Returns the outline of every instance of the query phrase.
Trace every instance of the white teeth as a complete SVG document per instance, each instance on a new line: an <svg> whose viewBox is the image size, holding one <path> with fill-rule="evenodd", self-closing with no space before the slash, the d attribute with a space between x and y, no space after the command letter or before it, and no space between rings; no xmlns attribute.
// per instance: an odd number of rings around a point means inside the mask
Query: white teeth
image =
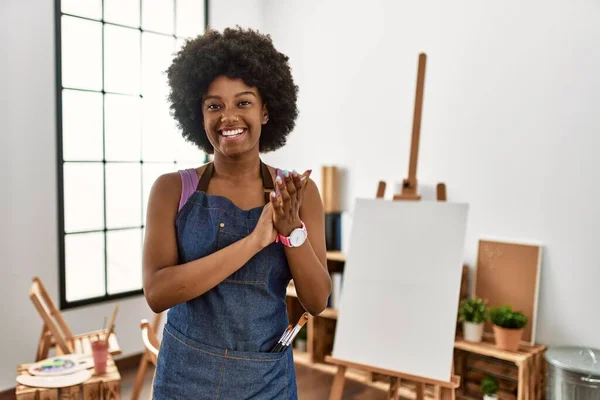
<svg viewBox="0 0 600 400"><path fill-rule="evenodd" d="M242 129L238 129L234 130L223 130L222 133L225 136L233 136L241 134L244 130Z"/></svg>

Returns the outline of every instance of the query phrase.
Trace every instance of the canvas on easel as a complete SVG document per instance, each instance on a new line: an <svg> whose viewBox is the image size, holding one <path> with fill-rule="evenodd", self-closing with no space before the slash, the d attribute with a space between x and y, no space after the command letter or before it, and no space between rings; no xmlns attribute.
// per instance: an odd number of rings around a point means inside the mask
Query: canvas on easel
<svg viewBox="0 0 600 400"><path fill-rule="evenodd" d="M443 382L451 382L457 307L462 271L468 206L464 204L425 201L413 202L360 199L356 202L354 219L345 267L344 286L338 318L332 358L350 361L361 365L398 372L417 377Z"/></svg>
<svg viewBox="0 0 600 400"><path fill-rule="evenodd" d="M542 247L534 244L526 244L495 240L483 240L479 242L474 292L476 296L488 300L488 306L493 307L508 304L512 306L513 310L522 312L529 320L528 324L524 327L522 339L524 343L532 345L536 344L535 332L537 312L537 304L541 269ZM493 338L493 329L491 323L487 322L484 328L484 336Z"/></svg>

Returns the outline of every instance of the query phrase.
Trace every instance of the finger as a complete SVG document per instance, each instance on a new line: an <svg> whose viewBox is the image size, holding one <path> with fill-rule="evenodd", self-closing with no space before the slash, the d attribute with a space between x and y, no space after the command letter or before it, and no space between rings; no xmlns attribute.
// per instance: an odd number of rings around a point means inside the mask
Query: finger
<svg viewBox="0 0 600 400"><path fill-rule="evenodd" d="M294 181L293 177L293 173L287 171L284 171L284 176L286 184L286 188L290 196L290 209L291 213L290 215L291 221L295 221L295 219L297 208L297 190Z"/></svg>
<svg viewBox="0 0 600 400"><path fill-rule="evenodd" d="M284 214L285 218L289 218L291 214L291 200L289 192L287 190L287 185L284 179L278 176L276 179L277 184L279 188L279 195L282 199Z"/></svg>
<svg viewBox="0 0 600 400"><path fill-rule="evenodd" d="M303 197L304 193L309 181L309 178L312 172L312 170L307 170L299 179L301 187L300 188L298 192L298 199L301 201Z"/></svg>
<svg viewBox="0 0 600 400"><path fill-rule="evenodd" d="M282 213L281 200L280 196L278 195L273 191L271 194L269 206L271 206L273 214L277 216L277 220L278 219L282 217Z"/></svg>
<svg viewBox="0 0 600 400"><path fill-rule="evenodd" d="M293 182L296 189L296 196L297 202L300 202L301 197L302 193L303 181L301 180L304 175L305 174L302 175L298 174L294 169L293 174Z"/></svg>

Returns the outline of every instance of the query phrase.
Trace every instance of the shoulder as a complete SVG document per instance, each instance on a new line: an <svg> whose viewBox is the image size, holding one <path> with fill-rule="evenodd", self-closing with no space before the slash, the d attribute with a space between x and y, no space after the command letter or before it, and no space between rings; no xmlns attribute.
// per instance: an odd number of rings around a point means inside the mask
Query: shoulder
<svg viewBox="0 0 600 400"><path fill-rule="evenodd" d="M149 201L152 200L160 202L162 204L178 204L181 196L183 186L182 177L182 171L177 171L173 172L165 173L159 176L154 182L151 189ZM203 166L193 169L199 178L207 167L204 164Z"/></svg>

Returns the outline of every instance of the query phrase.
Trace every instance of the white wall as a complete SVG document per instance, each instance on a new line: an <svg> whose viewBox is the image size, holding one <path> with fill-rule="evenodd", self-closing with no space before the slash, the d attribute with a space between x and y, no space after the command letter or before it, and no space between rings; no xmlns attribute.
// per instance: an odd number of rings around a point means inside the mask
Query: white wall
<svg viewBox="0 0 600 400"><path fill-rule="evenodd" d="M379 179L388 180L387 198L399 192L398 184L407 174L418 52L426 52L428 57L418 177L425 199L433 199L435 183L446 182L450 201L467 202L471 205L464 261L474 266L479 238L488 237L539 243L545 245L539 307L538 338L541 343L585 345L600 348L600 320L595 316L600 305L600 257L598 247L600 159L596 156L600 143L600 23L600 4L589 1L443 1L398 2L393 0L300 2L292 0L268 0L265 5L264 27L281 50L290 56L293 72L300 87L300 118L286 148L264 159L283 168L315 169L314 179L320 182L320 165L333 163L345 169L344 206L350 216L354 197L374 197Z"/></svg>
<svg viewBox="0 0 600 400"><path fill-rule="evenodd" d="M3 56L0 66L1 97L0 118L1 124L0 133L1 186L0 207L3 222L0 226L0 253L2 264L0 271L0 320L3 328L0 334L0 348L2 355L0 366L0 392L15 386L15 372L17 364L33 361L42 323L28 297L28 290L33 276L38 275L45 283L52 297L58 302L59 294L58 287L56 145L54 1L38 0L33 3L16 0L3 0L0 4L1 27L0 52ZM120 310L117 322L117 333L125 356L142 351L139 329L140 318L152 319L153 314L141 295L135 298L119 301ZM238 23L255 27L260 27L262 8L261 2L241 3L217 1L211 5L211 17L218 27ZM62 313L74 332L83 332L100 328L104 317L111 315L113 303L69 310Z"/></svg>
<svg viewBox="0 0 600 400"><path fill-rule="evenodd" d="M209 24L211 28L216 29L220 31L227 27L235 27L237 24L243 28L249 28L261 30L263 25L263 0L249 0L245 1L233 0L212 0L209 4Z"/></svg>
<svg viewBox="0 0 600 400"><path fill-rule="evenodd" d="M15 386L15 372L17 364L33 361L42 325L41 320L28 297L28 291L33 275L39 275L58 304L59 294L58 287L56 145L54 22L54 1L37 1L33 8L30 1L6 0L2 2L2 31L1 36L3 61L0 65L0 76L2 80L2 106L0 110L3 142L0 148L0 158L2 162L2 200L3 222L0 226L0 241L2 260L0 271L0 292L2 308L0 318L3 327L0 340L3 358L0 364L0 391ZM139 321L143 318L152 318L153 314L140 295L136 298L119 301L120 310L117 322L117 334L126 356L142 351ZM67 311L63 313L67 322L75 333L99 329L102 325L104 316L110 316L113 307L111 303Z"/></svg>

